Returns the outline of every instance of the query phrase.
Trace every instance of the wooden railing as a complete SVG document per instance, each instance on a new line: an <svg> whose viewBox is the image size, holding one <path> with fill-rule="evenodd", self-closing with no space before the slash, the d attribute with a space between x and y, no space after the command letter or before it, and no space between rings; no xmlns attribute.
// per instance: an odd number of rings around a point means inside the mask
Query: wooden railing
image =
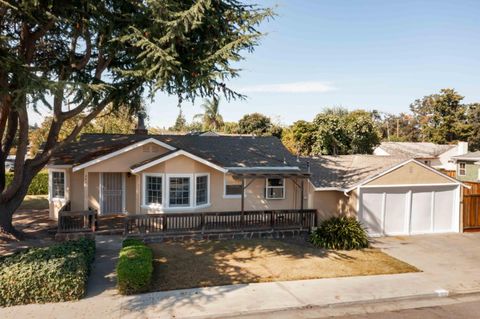
<svg viewBox="0 0 480 319"><path fill-rule="evenodd" d="M127 216L125 220L125 234L162 234L203 233L246 231L269 230L309 229L316 225L316 210L266 210L264 211L246 211L242 214L241 212L213 212L191 213L177 213L134 215Z"/></svg>
<svg viewBox="0 0 480 319"><path fill-rule="evenodd" d="M70 207L69 201L59 212L58 219L58 233L83 232L95 232L96 226L96 211L91 209L84 211L69 211Z"/></svg>

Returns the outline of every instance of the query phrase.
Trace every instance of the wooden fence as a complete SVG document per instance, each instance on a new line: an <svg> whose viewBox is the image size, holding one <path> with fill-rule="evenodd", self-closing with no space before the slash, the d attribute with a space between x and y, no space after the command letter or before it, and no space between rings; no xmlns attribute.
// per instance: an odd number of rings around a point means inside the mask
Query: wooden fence
<svg viewBox="0 0 480 319"><path fill-rule="evenodd" d="M302 229L309 229L316 225L316 210L268 210L264 211L246 211L242 214L241 212L214 212L192 213L177 213L134 215L127 216L125 222L125 234L162 234L205 233L247 231Z"/></svg>
<svg viewBox="0 0 480 319"><path fill-rule="evenodd" d="M69 202L59 211L58 220L58 233L84 232L95 232L96 228L96 216L97 212L95 210L77 211L70 211L70 204Z"/></svg>
<svg viewBox="0 0 480 319"><path fill-rule="evenodd" d="M472 188L463 188L463 229L466 231L471 231L480 230L480 183L468 182L463 182Z"/></svg>

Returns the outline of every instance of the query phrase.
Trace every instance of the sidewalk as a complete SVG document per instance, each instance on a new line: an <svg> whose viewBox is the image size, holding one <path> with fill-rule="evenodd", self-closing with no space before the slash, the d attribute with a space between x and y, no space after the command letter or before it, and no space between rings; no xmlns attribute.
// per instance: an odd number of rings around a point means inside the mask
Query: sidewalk
<svg viewBox="0 0 480 319"><path fill-rule="evenodd" d="M480 291L480 279L478 275L478 267L480 263L479 234L453 234L451 235L434 235L397 238L382 238L375 245L391 255L415 266L424 271L419 273L341 278L239 285L159 292L127 297L122 297L116 294L110 278L114 256L106 249L99 247L99 252L104 258L104 271L96 274L103 283L93 288L86 299L78 302L41 305L31 305L0 309L0 317L5 318L43 317L58 318L92 318L96 317L103 318L222 318L249 313L256 313L313 306L323 307L375 301L408 298L430 297L450 293L466 293ZM95 266L101 268L102 260ZM112 247L106 243L104 247ZM91 277L92 282L98 280Z"/></svg>

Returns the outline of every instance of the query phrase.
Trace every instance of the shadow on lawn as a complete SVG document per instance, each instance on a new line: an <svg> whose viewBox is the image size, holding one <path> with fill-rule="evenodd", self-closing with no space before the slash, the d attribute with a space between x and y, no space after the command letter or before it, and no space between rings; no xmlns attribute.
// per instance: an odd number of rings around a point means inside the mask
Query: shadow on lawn
<svg viewBox="0 0 480 319"><path fill-rule="evenodd" d="M335 260L354 260L355 258L341 252L328 251L312 247L307 243L286 242L279 240L267 240L209 241L169 242L150 245L155 254L154 278L152 284L152 290L157 292L130 297L123 305L125 310L138 314L147 310L152 313L168 310L174 315L175 309L187 305L192 306L206 304L213 302L234 291L245 288L248 283L276 281L275 272L275 264L262 262L262 260L269 259L276 261L289 261L304 260L308 263L310 258L327 258ZM211 287L207 289L198 288L187 289L194 287ZM297 270L291 269L292 274Z"/></svg>
<svg viewBox="0 0 480 319"><path fill-rule="evenodd" d="M313 258L327 258L331 260L353 260L354 258L341 252L324 250L312 247L307 244L300 244L275 240L239 240L237 241L219 241L175 242L151 245L155 254L155 262L154 279L152 285L152 290L167 290L249 283L256 282L266 282L280 280L293 280L283 275L278 279L278 268L285 263L291 263L297 260L307 260Z"/></svg>

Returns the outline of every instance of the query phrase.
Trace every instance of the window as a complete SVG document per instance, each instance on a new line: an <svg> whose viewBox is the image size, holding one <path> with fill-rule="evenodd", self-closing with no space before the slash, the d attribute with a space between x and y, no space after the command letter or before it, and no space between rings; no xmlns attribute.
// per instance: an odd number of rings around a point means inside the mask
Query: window
<svg viewBox="0 0 480 319"><path fill-rule="evenodd" d="M266 181L266 198L269 199L283 199L285 195L285 188L284 179L280 178L268 178Z"/></svg>
<svg viewBox="0 0 480 319"><path fill-rule="evenodd" d="M52 189L51 187L52 192L51 194L52 198L57 198L61 199L65 198L65 173L63 172L58 171L54 171L51 173L52 183Z"/></svg>
<svg viewBox="0 0 480 319"><path fill-rule="evenodd" d="M461 176L465 176L466 174L466 163L459 163L458 175Z"/></svg>
<svg viewBox="0 0 480 319"><path fill-rule="evenodd" d="M169 207L190 207L190 177L169 177Z"/></svg>
<svg viewBox="0 0 480 319"><path fill-rule="evenodd" d="M225 196L241 196L242 192L242 188L241 181L242 180L234 179L232 175L225 175Z"/></svg>
<svg viewBox="0 0 480 319"><path fill-rule="evenodd" d="M146 175L145 178L145 204L148 205L161 205L162 203L162 199L163 193L162 188L163 180L161 176L150 175Z"/></svg>
<svg viewBox="0 0 480 319"><path fill-rule="evenodd" d="M196 205L203 205L208 204L208 175L203 175L199 176L196 176Z"/></svg>

